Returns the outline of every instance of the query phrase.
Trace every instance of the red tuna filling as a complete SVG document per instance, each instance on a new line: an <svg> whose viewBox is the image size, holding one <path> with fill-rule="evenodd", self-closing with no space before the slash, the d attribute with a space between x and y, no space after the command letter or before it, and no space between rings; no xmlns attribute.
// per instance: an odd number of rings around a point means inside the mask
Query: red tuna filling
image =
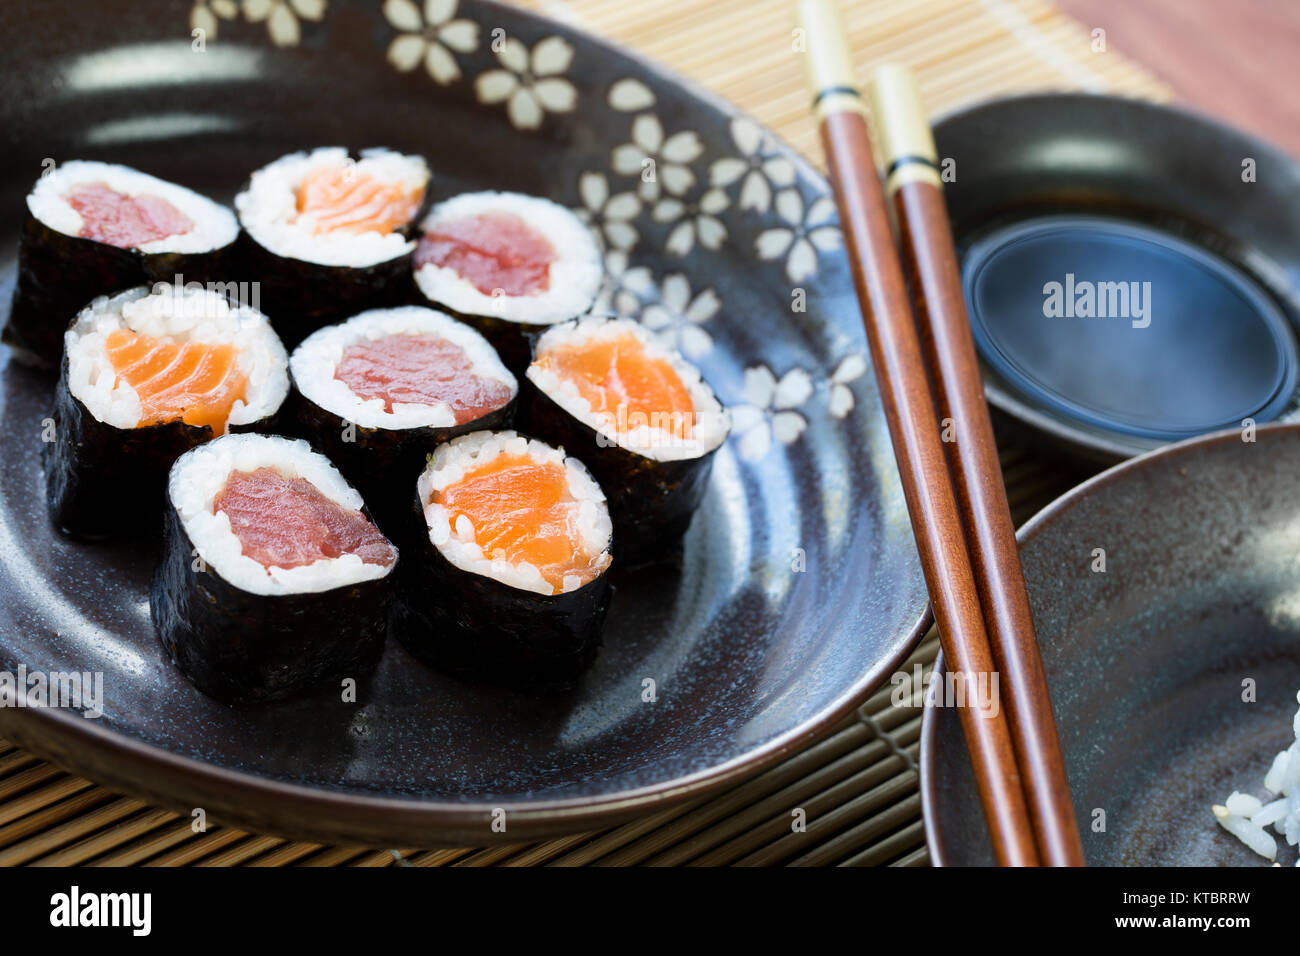
<svg viewBox="0 0 1300 956"><path fill-rule="evenodd" d="M132 197L118 192L103 183L88 183L76 186L66 197L68 203L82 217L83 223L79 236L123 248L136 248L151 241L188 232L195 224L170 202L159 197L146 195Z"/></svg>
<svg viewBox="0 0 1300 956"><path fill-rule="evenodd" d="M365 564L391 565L396 557L395 549L372 522L359 512L346 509L327 497L305 478L287 477L273 468L262 467L250 472L233 471L214 501L214 510L225 512L242 547L242 553L265 567L293 568L348 554L357 554Z"/></svg>
<svg viewBox="0 0 1300 956"><path fill-rule="evenodd" d="M444 339L408 334L396 334L379 339L360 342L346 347L334 375L363 400L382 398L387 412L392 413L394 402L422 404L445 403L453 409L457 426L477 419L505 405L512 396L512 389L503 382L477 375L461 347Z"/></svg>
<svg viewBox="0 0 1300 956"><path fill-rule="evenodd" d="M415 253L414 264L416 269L428 263L451 269L486 295L491 295L498 289L510 296L532 295L549 290L549 267L559 257L550 242L516 215L502 212L490 212L439 224L426 232Z"/></svg>

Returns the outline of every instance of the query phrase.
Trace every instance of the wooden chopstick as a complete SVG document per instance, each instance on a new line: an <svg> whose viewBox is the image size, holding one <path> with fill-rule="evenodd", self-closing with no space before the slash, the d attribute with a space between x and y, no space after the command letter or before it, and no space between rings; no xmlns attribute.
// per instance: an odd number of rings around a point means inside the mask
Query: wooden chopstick
<svg viewBox="0 0 1300 956"><path fill-rule="evenodd" d="M864 105L857 89L845 33L833 0L800 0L808 69L822 138L870 350L915 537L949 672L974 677L972 690L996 672L978 592L927 377L926 366L873 155ZM1008 865L1037 865L1040 861L1005 711L1000 707L967 705L958 711L997 861Z"/></svg>
<svg viewBox="0 0 1300 956"><path fill-rule="evenodd" d="M1004 682L1004 697L1020 771L1042 861L1048 865L1083 865L1083 855L1007 498L962 289L955 248L942 191L937 153L913 74L899 66L881 66L873 74L871 101L883 168L887 171L886 193L891 194L901 237L904 263L916 304L922 342L942 421L949 422L955 440L945 443L995 665Z"/></svg>

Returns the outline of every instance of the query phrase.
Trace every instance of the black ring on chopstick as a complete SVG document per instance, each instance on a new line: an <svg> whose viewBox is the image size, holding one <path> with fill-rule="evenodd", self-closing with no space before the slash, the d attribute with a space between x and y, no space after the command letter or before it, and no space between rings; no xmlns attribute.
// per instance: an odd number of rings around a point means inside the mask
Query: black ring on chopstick
<svg viewBox="0 0 1300 956"><path fill-rule="evenodd" d="M828 96L839 94L848 95L861 98L861 94L858 88L850 85L837 85L824 88L818 92L813 101L813 105L815 106Z"/></svg>
<svg viewBox="0 0 1300 956"><path fill-rule="evenodd" d="M925 156L912 154L896 157L890 164L886 172L887 177L903 166L917 164L926 166L936 171L941 171L937 161Z"/></svg>

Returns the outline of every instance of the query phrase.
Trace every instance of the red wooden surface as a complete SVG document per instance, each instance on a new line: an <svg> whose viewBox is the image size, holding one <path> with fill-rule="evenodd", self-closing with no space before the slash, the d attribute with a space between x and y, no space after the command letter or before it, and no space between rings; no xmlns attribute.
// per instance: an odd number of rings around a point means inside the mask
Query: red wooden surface
<svg viewBox="0 0 1300 956"><path fill-rule="evenodd" d="M1265 138L1300 158L1300 0L1055 0L1059 7L1090 29L1105 29L1108 48L1126 55L1152 70L1173 86L1184 103Z"/></svg>

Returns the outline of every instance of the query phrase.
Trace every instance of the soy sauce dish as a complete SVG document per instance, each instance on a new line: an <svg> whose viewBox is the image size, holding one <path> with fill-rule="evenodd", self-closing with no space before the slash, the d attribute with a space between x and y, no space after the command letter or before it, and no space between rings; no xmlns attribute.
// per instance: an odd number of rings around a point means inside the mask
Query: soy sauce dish
<svg viewBox="0 0 1300 956"><path fill-rule="evenodd" d="M1300 163L1268 144L1189 111L1097 95L1051 94L998 100L959 111L935 124L936 146L952 172L945 191L959 247L965 291L990 403L1007 418L1073 455L1105 465L1174 441L1241 424L1299 420L1297 326L1300 315Z"/></svg>
<svg viewBox="0 0 1300 956"><path fill-rule="evenodd" d="M1235 429L1178 443L1118 465L1062 496L1019 531L1022 559L1087 863L1091 865L1254 865L1296 865L1300 793L1300 717L1296 717L1300 681L1300 490L1300 426L1276 424L1259 428L1249 442ZM954 708L927 707L921 738L921 787L927 842L937 865L992 865L993 858Z"/></svg>

